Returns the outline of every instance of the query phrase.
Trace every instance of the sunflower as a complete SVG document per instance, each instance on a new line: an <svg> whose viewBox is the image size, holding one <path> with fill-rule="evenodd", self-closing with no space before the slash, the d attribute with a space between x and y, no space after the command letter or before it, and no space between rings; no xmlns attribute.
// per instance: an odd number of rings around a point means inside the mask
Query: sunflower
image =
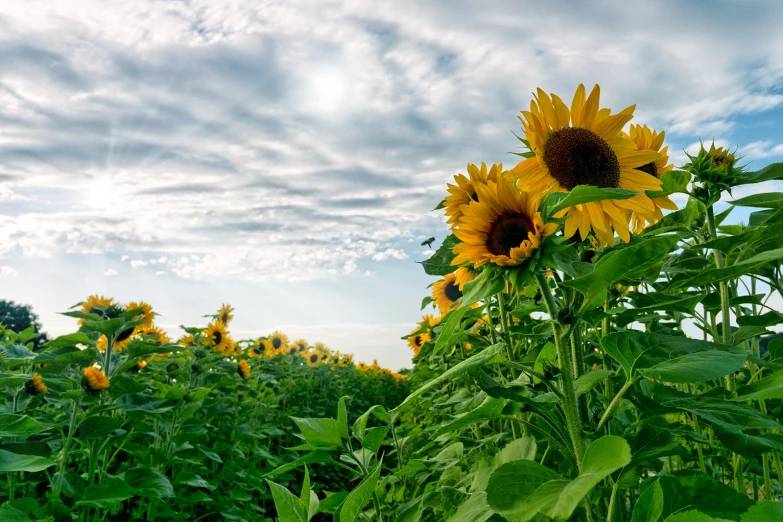
<svg viewBox="0 0 783 522"><path fill-rule="evenodd" d="M315 367L321 363L321 356L317 351L312 351L307 354L306 359L307 365L311 367Z"/></svg>
<svg viewBox="0 0 783 522"><path fill-rule="evenodd" d="M414 357L417 357L423 345L430 340L430 333L419 333L417 334L412 334L408 339L408 344L414 353ZM418 327L414 332L419 330Z"/></svg>
<svg viewBox="0 0 783 522"><path fill-rule="evenodd" d="M133 339L133 334L136 332L137 328L129 328L119 333L117 339L114 341L112 350L116 351L123 351ZM108 346L107 336L101 335L96 344L97 349L102 352L106 350Z"/></svg>
<svg viewBox="0 0 783 522"><path fill-rule="evenodd" d="M322 342L316 342L314 349L315 352L318 353L322 361L327 360L331 355L331 350Z"/></svg>
<svg viewBox="0 0 783 522"><path fill-rule="evenodd" d="M636 145L639 150L650 150L659 152L660 156L657 160L637 168L659 179L664 173L673 170L673 165L668 163L668 146L662 148L665 132L658 132L650 129L646 126L631 124L629 137ZM677 206L667 196L652 198L655 221L662 219L663 215L661 209L677 210ZM631 218L633 231L638 234L645 228L646 220L644 216L634 213Z"/></svg>
<svg viewBox="0 0 783 522"><path fill-rule="evenodd" d="M439 323L443 316L436 317L430 314L422 316L422 320L418 323L420 327L426 323L431 328L435 326Z"/></svg>
<svg viewBox="0 0 783 522"><path fill-rule="evenodd" d="M206 346L214 348L215 351L222 353L224 352L227 346L229 337L227 332L226 325L222 322L218 320L208 323L208 325L204 333L205 341Z"/></svg>
<svg viewBox="0 0 783 522"><path fill-rule="evenodd" d="M339 365L342 367L346 367L353 363L353 355L351 354L347 354L339 361Z"/></svg>
<svg viewBox="0 0 783 522"><path fill-rule="evenodd" d="M464 285L469 282L473 280L477 277L477 274L468 268L464 267L457 268L455 282L458 286L460 291L464 290Z"/></svg>
<svg viewBox="0 0 783 522"><path fill-rule="evenodd" d="M588 185L603 188L619 188L637 191L658 191L661 187L660 180L637 168L658 160L661 154L652 150L639 150L631 140L621 135L621 128L632 119L635 106L631 106L613 116L608 108L599 110L600 89L597 84L586 98L584 84L577 88L570 110L557 95L549 96L539 88L535 101L531 101L530 111L523 111L519 118L534 156L519 163L512 171L521 185L527 190L542 192L549 190L567 192L579 185ZM586 238L591 227L603 246L614 244L614 231L626 242L630 240L628 225L631 213L636 213L653 222L655 206L649 198L643 193L626 200L606 200L581 204L564 210L562 214L566 216L565 237L572 237L578 230L582 239Z"/></svg>
<svg viewBox="0 0 783 522"><path fill-rule="evenodd" d="M138 328L139 335L144 336L146 341L159 344L166 344L171 343L171 340L165 331L156 325L151 325L151 326L142 328Z"/></svg>
<svg viewBox="0 0 783 522"><path fill-rule="evenodd" d="M132 302L127 304L124 308L125 311L129 311L134 310L141 309L140 317L144 320L139 326L146 327L152 327L154 319L157 314L153 311L152 306L143 301L141 302ZM133 320L139 319L139 316L135 316Z"/></svg>
<svg viewBox="0 0 783 522"><path fill-rule="evenodd" d="M32 379L25 383L25 391L30 395L37 395L45 393L49 390L39 374L35 374Z"/></svg>
<svg viewBox="0 0 783 522"><path fill-rule="evenodd" d="M288 337L284 334L276 330L269 337L270 342L271 340L272 345L275 350L284 350L287 346L289 342Z"/></svg>
<svg viewBox="0 0 783 522"><path fill-rule="evenodd" d="M94 367L89 367L84 369L84 377L82 384L85 390L90 394L95 395L101 392L101 391L110 387L110 382L103 372Z"/></svg>
<svg viewBox="0 0 783 522"><path fill-rule="evenodd" d="M196 345L196 343L195 339L192 335L188 334L180 338L177 342L180 346L187 347L192 347Z"/></svg>
<svg viewBox="0 0 783 522"><path fill-rule="evenodd" d="M266 339L258 338L253 347L249 348L247 353L251 357L271 357L274 353L274 349L270 341Z"/></svg>
<svg viewBox="0 0 783 522"><path fill-rule="evenodd" d="M251 372L250 368L246 360L242 359L244 360L240 360L237 371L243 380L247 380L250 378Z"/></svg>
<svg viewBox="0 0 783 522"><path fill-rule="evenodd" d="M228 356L232 355L237 356L243 354L241 349L234 340L234 339L229 336L227 336L226 342L226 346L223 351L223 355Z"/></svg>
<svg viewBox="0 0 783 522"><path fill-rule="evenodd" d="M443 280L437 282L432 285L432 298L439 310L441 314L445 314L449 312L454 305L463 295L456 280L456 273L452 273L444 276Z"/></svg>
<svg viewBox="0 0 783 522"><path fill-rule="evenodd" d="M299 349L296 345L290 344L292 345L288 345L284 351L284 353L286 353L290 356L295 356L299 353Z"/></svg>
<svg viewBox="0 0 783 522"><path fill-rule="evenodd" d="M87 300L81 303L82 307L81 312L88 313L97 314L101 316L105 315L105 309L116 305L113 299L104 297L103 295L95 295L88 296ZM85 323L87 319L82 318L78 321L80 325Z"/></svg>
<svg viewBox="0 0 783 522"><path fill-rule="evenodd" d="M299 339L295 341L293 341L292 345L295 346L298 352L303 352L307 350L309 346L307 342L303 339Z"/></svg>
<svg viewBox="0 0 783 522"><path fill-rule="evenodd" d="M514 182L502 176L497 183L481 184L476 186L480 199L463 207L463 216L458 225L451 230L462 242L454 247L455 257L451 264L471 263L475 269L490 262L502 266L519 264L527 258L541 245L542 237L551 235L557 228L557 224L544 224L538 210L540 201L540 192L521 192L514 186Z"/></svg>
<svg viewBox="0 0 783 522"><path fill-rule="evenodd" d="M218 310L217 319L226 325L232 320L234 316L233 313L235 309L229 304L222 304L221 308Z"/></svg>
<svg viewBox="0 0 783 522"><path fill-rule="evenodd" d="M444 200L445 208L445 214L448 218L448 224L456 223L462 216L462 212L461 207L473 201L478 201L478 195L475 188L477 183L485 184L489 181L496 182L500 173L502 172L502 164L494 164L488 171L486 163L482 163L480 168L473 164L467 164L468 177L461 173L455 176L456 185L446 183L449 194Z"/></svg>

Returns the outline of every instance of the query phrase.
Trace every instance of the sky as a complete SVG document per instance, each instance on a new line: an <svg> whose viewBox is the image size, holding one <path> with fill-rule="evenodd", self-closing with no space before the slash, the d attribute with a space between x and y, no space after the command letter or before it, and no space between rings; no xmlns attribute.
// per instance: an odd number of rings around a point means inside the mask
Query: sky
<svg viewBox="0 0 783 522"><path fill-rule="evenodd" d="M93 293L123 301L146 300L156 308L159 324L178 337L178 325L199 325L224 302L238 309L230 331L237 340L281 330L293 339L301 337L394 369L410 366L410 351L401 337L414 328L431 279L417 264L433 252L419 243L431 235L440 241L449 233L442 214L431 211L445 195L445 184L472 162L514 164L519 111L527 108L536 86L570 100L578 83L601 85L602 105L616 111L636 103L635 120L665 131L675 165L702 140L735 145L754 171L783 157L783 3L772 1L547 2L484 2L450 1L214 0L210 1L4 0L0 12L0 297L32 305L50 336L75 331L75 320L59 314ZM781 190L781 184L768 183L765 190Z"/></svg>

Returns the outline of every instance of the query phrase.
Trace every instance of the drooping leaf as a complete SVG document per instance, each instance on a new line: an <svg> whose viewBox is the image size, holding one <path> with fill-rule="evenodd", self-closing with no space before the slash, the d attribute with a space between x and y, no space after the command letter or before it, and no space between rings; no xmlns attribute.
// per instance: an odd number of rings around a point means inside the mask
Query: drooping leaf
<svg viewBox="0 0 783 522"><path fill-rule="evenodd" d="M316 448L323 449L333 449L341 446L340 428L337 420L329 418L301 418L291 417L299 428L305 440L310 444Z"/></svg>
<svg viewBox="0 0 783 522"><path fill-rule="evenodd" d="M372 471L368 473L354 490L350 492L341 506L339 517L339 522L355 522L363 509L369 502L372 495L376 487L381 470L381 463L379 462Z"/></svg>
<svg viewBox="0 0 783 522"><path fill-rule="evenodd" d="M666 335L627 331L614 333L601 338L601 344L607 354L620 363L629 379L637 372L643 376L665 382L688 383L697 383L718 378L741 369L747 357L746 351L704 341Z"/></svg>
<svg viewBox="0 0 783 522"><path fill-rule="evenodd" d="M557 203L556 205L549 209L550 215L553 215L570 207L586 203L610 199L620 200L632 198L640 192L616 188L600 188L595 186L585 185L578 185L571 190L566 197Z"/></svg>
<svg viewBox="0 0 783 522"><path fill-rule="evenodd" d="M125 479L126 483L137 491L139 495L143 497L160 499L174 497L174 492L173 487L167 477L160 473L157 469L145 467L137 467L125 471Z"/></svg>
<svg viewBox="0 0 783 522"><path fill-rule="evenodd" d="M614 284L625 277L629 277L636 273L641 273L661 262L665 255L675 247L678 237L662 236L647 239L636 244L627 246L610 252L601 257L595 265L593 271L588 274L578 278L561 282L560 286L574 288L585 295L586 306L595 306L604 300L609 286Z"/></svg>
<svg viewBox="0 0 783 522"><path fill-rule="evenodd" d="M50 429L39 422L35 419L27 415L13 414L0 414L0 437L8 437L27 436L37 434L46 431Z"/></svg>
<svg viewBox="0 0 783 522"><path fill-rule="evenodd" d="M19 471L34 472L41 471L55 465L55 461L51 459L38 456L17 454L4 450L0 450L0 472L8 472Z"/></svg>
<svg viewBox="0 0 783 522"><path fill-rule="evenodd" d="M412 393L398 406L392 411L397 412L411 405L412 401L439 384L456 376L482 366L490 361L497 356L504 345L500 344L496 344L489 347L478 354L462 361L420 387Z"/></svg>
<svg viewBox="0 0 783 522"><path fill-rule="evenodd" d="M654 482L651 487L646 488L641 494L636 504L632 515L631 522L657 522L660 520L663 510L664 497L662 488L658 482Z"/></svg>
<svg viewBox="0 0 783 522"><path fill-rule="evenodd" d="M266 481L271 490L278 518L280 522L308 522L307 516L308 508L302 501L290 492L287 488L267 479Z"/></svg>

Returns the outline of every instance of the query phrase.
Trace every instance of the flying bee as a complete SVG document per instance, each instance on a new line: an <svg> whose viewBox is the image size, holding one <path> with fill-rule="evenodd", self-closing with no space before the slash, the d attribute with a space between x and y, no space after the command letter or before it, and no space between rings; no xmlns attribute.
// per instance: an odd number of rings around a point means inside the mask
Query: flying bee
<svg viewBox="0 0 783 522"><path fill-rule="evenodd" d="M421 243L421 246L427 245L430 249L431 248L431 244L435 241L435 237L431 237Z"/></svg>

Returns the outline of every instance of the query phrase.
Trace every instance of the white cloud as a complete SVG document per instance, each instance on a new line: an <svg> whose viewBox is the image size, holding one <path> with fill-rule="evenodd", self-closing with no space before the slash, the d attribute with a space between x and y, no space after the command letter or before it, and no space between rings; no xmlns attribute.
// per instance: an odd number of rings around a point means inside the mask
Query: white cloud
<svg viewBox="0 0 783 522"><path fill-rule="evenodd" d="M737 142L750 160L782 156L781 135L737 139L738 117L759 116L782 107L783 36L774 20L781 7L751 2L716 10L663 2L619 10L616 1L578 5L554 1L547 10L516 13L513 3L500 2L476 12L471 4L401 1L385 6L350 0L315 5L305 0L278 3L237 0L229 3L201 0L185 3L130 0L120 6L95 0L50 1L0 4L4 30L0 42L0 98L7 120L0 143L0 200L13 208L0 218L0 258L109 254L136 269L191 279L231 277L257 281L300 281L367 273L363 262L406 258L404 243L446 231L441 213L429 211L443 196L445 182L469 162L513 162L515 115L529 103L529 92L539 85L568 98L577 83L602 83L602 102L616 110L637 102L637 119L668 131L672 161L684 161L683 147L699 139Z"/></svg>
<svg viewBox="0 0 783 522"><path fill-rule="evenodd" d="M378 252L371 257L375 261L383 261L391 258L398 259L405 259L409 256L401 249L388 248L382 252Z"/></svg>
<svg viewBox="0 0 783 522"><path fill-rule="evenodd" d="M111 277L118 276L119 274L119 272L117 270L113 269L107 269L103 274L104 276Z"/></svg>
<svg viewBox="0 0 783 522"><path fill-rule="evenodd" d="M0 277L18 277L19 273L15 268L8 266L2 265L4 266L0 266Z"/></svg>

